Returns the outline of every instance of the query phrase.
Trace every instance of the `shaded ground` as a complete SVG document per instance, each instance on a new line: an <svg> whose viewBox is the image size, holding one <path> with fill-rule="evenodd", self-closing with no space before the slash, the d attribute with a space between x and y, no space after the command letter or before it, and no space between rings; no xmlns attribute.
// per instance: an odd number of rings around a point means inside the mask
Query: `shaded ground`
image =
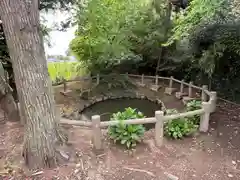
<svg viewBox="0 0 240 180"><path fill-rule="evenodd" d="M9 123L0 125L0 179L8 179L25 180L27 175L30 179L49 180L53 179L66 180L139 180L167 180L167 173L176 176L181 180L217 180L240 179L240 136L239 132L240 124L240 106L234 106L220 102L216 112L211 116L211 127L209 133L205 134L200 134L194 137L176 141L165 139L163 147L157 148L154 144L153 131L146 132L144 138L144 143L139 145L134 151L127 151L123 148L113 144L106 137L104 141L104 150L97 155L93 152L91 142L91 130L77 127L72 127L67 129L69 136L69 145L65 148L70 157L69 161L64 163L59 167L55 169L47 169L36 172L27 171L22 164L21 149L23 131L22 127L18 124ZM74 101L74 97L56 96L56 100L59 105L67 105L72 108L76 105L76 109L79 102ZM175 104L174 98L170 96L168 106L177 107L181 106L177 103ZM107 132L103 131L104 135ZM56 92L59 90L55 88Z"/></svg>

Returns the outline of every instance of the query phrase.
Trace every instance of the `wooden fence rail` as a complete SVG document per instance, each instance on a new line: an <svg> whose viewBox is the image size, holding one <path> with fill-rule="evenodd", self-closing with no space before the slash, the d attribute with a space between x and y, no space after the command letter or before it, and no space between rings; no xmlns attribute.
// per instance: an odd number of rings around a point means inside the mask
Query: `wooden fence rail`
<svg viewBox="0 0 240 180"><path fill-rule="evenodd" d="M171 120L180 118L185 117L190 117L196 115L200 115L201 119L200 120L200 125L199 130L203 132L208 132L210 114L215 111L217 97L217 93L213 91L208 91L208 86L204 85L201 87L194 85L193 82L186 83L184 80L178 80L173 77L150 76L129 74L120 74L129 77L138 77L141 81L144 86L145 81L144 80L148 78L155 79L155 85L157 86L160 80L169 80L169 85L165 89L166 94L171 94L178 89L173 87L173 82L176 82L180 84L180 88L178 92L176 92L176 96L180 94L180 95L187 95L189 99L193 98L193 88L201 91L202 108L198 110L187 112L171 115L164 115L164 111L155 111L155 117L152 117L140 119L134 119L124 120L124 124L142 124L155 123L155 139L156 145L161 146L163 143L163 130L164 122ZM61 124L80 126L91 127L93 132L93 143L95 149L102 149L102 141L101 128L118 125L119 121L115 120L101 122L100 115L94 115L91 122L85 121L74 120L62 119L60 121ZM75 78L74 80L64 81L64 92L67 88L67 82L79 81L91 79L91 80L96 79L96 85L101 84L101 78L108 75L98 75L97 76L89 77ZM188 92L184 94L184 86L188 87Z"/></svg>

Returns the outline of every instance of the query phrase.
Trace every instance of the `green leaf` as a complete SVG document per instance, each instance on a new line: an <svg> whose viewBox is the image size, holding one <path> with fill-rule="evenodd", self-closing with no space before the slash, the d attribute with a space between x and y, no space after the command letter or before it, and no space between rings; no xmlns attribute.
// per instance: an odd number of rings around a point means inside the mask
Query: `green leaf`
<svg viewBox="0 0 240 180"><path fill-rule="evenodd" d="M127 139L122 139L121 142L121 144L125 144L127 141Z"/></svg>
<svg viewBox="0 0 240 180"><path fill-rule="evenodd" d="M127 148L130 148L131 144L131 141L127 141Z"/></svg>

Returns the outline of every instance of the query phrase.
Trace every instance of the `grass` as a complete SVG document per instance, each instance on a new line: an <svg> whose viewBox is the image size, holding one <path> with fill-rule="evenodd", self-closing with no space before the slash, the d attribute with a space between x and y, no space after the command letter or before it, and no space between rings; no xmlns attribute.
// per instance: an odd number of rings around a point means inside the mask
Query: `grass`
<svg viewBox="0 0 240 180"><path fill-rule="evenodd" d="M73 78L77 76L81 76L85 74L87 72L83 69L85 68L78 68L77 70L76 66L78 65L78 62L49 62L48 65L48 69L51 80L55 83L61 82L63 78L64 79L68 80Z"/></svg>

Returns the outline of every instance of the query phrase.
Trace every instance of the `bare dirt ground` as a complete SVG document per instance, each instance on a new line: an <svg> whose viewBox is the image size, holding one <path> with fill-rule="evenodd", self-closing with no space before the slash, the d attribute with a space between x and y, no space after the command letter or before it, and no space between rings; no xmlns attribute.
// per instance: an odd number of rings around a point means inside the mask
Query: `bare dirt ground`
<svg viewBox="0 0 240 180"><path fill-rule="evenodd" d="M102 152L94 153L91 142L91 130L83 128L75 127L67 128L69 139L69 144L65 147L69 160L60 164L59 167L52 169L46 169L35 171L30 171L24 166L21 154L21 150L23 139L23 128L17 123L8 123L0 125L0 179L13 180L54 180L114 180L168 180L171 175L172 179L187 180L217 180L240 179L240 136L239 132L240 124L240 106L233 106L219 101L217 111L211 116L211 126L208 134L199 134L194 137L174 141L167 139L164 140L164 146L159 148L154 145L153 131L151 130L145 133L143 143L138 145L135 150L128 151L122 147L114 144L108 139L104 130L104 149ZM73 108L77 108L78 103L72 98L57 95L56 100L58 106L67 106ZM59 89L55 88L56 94L58 94Z"/></svg>

